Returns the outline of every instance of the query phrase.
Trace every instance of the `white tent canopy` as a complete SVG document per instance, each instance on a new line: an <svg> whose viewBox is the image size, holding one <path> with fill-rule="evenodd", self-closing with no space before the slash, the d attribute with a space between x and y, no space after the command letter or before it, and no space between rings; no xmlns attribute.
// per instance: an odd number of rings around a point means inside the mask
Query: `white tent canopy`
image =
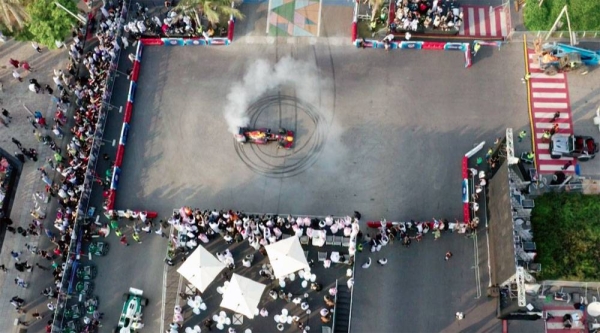
<svg viewBox="0 0 600 333"><path fill-rule="evenodd" d="M180 274L203 293L208 286L219 274L225 265L202 246L199 246L186 260L177 271Z"/></svg>
<svg viewBox="0 0 600 333"><path fill-rule="evenodd" d="M310 270L305 255L298 238L292 236L265 247L276 278L280 278L303 269Z"/></svg>
<svg viewBox="0 0 600 333"><path fill-rule="evenodd" d="M226 290L223 295L223 299L220 305L222 307L244 315L250 319L253 319L258 307L258 306L266 285L254 281L234 273Z"/></svg>

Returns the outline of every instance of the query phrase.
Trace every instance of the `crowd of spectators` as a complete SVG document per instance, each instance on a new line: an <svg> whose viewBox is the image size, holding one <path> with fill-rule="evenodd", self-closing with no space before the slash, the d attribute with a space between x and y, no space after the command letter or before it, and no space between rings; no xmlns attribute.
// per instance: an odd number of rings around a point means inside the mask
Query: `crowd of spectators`
<svg viewBox="0 0 600 333"><path fill-rule="evenodd" d="M158 8L153 8L151 12L147 7L143 6L138 3L135 7L133 18L125 27L125 32L130 34L133 38L138 39L143 36L178 37L192 37L203 36L206 40L214 37L226 35L226 30L208 22L205 27L198 21L199 19L196 13L192 11L188 11L182 12L173 8L162 9Z"/></svg>
<svg viewBox="0 0 600 333"><path fill-rule="evenodd" d="M449 31L454 31L458 32L462 23L463 14L458 3L453 0L398 0L396 3L396 9L394 21L390 25L391 32L402 32L407 31L424 32L428 30Z"/></svg>
<svg viewBox="0 0 600 333"><path fill-rule="evenodd" d="M55 127L60 128L69 124L69 117L73 119L71 130L72 139L68 141L64 152L59 149L55 150L54 158L46 161L48 168L40 168L40 172L44 173L54 171L58 173L58 181L46 185L46 191L51 197L56 197L60 206L55 214L54 227L59 231L55 234L52 230L46 229L46 234L56 246L53 253L62 258L63 265L53 265L56 290L58 297L56 308L60 311L65 306L67 299L66 290L68 286L64 285L63 273L67 270L73 259L68 256L75 250L69 248L71 244L71 236L75 226L79 201L86 186L91 184L84 185L87 170L93 149L94 136L98 127L102 125L99 120L103 103L110 95L108 80L114 62L119 55L118 30L124 2L120 1L101 8L102 16L96 28L97 46L88 51L84 50L85 30L83 26L73 33L73 40L69 46L69 61L66 74L60 69L55 69L53 74L64 79L58 87L62 98L56 100ZM86 330L92 331L100 326L100 315L95 310L92 316L81 319ZM82 63L86 70L78 73L75 69ZM45 257L47 251L41 251L40 255ZM72 115L67 114L69 109L73 110ZM75 102L72 108L71 101ZM104 185L109 186L108 181Z"/></svg>

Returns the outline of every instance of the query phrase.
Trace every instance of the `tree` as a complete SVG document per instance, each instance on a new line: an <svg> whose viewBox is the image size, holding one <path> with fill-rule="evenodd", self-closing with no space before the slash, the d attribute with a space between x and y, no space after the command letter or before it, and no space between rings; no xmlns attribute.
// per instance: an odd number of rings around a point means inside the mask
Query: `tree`
<svg viewBox="0 0 600 333"><path fill-rule="evenodd" d="M0 0L0 23L12 32L15 28L22 29L29 18L29 16L25 9L25 5L24 0Z"/></svg>
<svg viewBox="0 0 600 333"><path fill-rule="evenodd" d="M223 16L228 17L232 15L238 19L243 19L244 15L238 9L231 7L231 0L181 0L177 6L179 10L186 11L191 9L195 9L199 11L201 15L206 16L207 20L214 24L218 24Z"/></svg>
<svg viewBox="0 0 600 333"><path fill-rule="evenodd" d="M32 20L27 27L34 40L41 44L45 45L51 48L55 47L55 41L63 41L76 21L74 17L56 5L56 1L74 13L78 12L77 6L74 0L35 0L26 8Z"/></svg>

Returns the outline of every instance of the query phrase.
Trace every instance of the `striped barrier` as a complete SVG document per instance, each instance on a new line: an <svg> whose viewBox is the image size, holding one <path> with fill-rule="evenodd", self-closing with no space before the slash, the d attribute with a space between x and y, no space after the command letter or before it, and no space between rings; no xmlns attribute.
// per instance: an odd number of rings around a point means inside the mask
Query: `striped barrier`
<svg viewBox="0 0 600 333"><path fill-rule="evenodd" d="M115 160L113 168L111 184L108 194L107 206L107 210L113 210L115 202L119 179L121 175L121 168L125 151L125 147L127 140L133 108L133 104L135 99L135 94L141 63L142 53L144 42L137 44L136 57L133 66L129 91L126 104L123 123Z"/></svg>
<svg viewBox="0 0 600 333"><path fill-rule="evenodd" d="M403 41L399 42L395 41L390 41L388 48L391 49L427 50L463 51L465 58L465 68L469 68L472 64L471 45L468 43L440 42L420 41ZM355 40L354 45L358 48L366 48L385 49L387 44L383 41L373 40Z"/></svg>
<svg viewBox="0 0 600 333"><path fill-rule="evenodd" d="M141 43L145 46L191 46L189 45L197 46L201 46L210 45L208 46L230 45L231 41L229 37L233 38L233 35L229 36L229 33L227 38L219 37L205 39L204 37L182 38L140 38Z"/></svg>

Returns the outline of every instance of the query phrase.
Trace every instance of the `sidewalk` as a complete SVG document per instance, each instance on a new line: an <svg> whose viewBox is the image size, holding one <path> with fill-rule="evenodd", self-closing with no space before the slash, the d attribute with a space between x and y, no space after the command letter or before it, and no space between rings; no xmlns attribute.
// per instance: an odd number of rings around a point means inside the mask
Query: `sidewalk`
<svg viewBox="0 0 600 333"><path fill-rule="evenodd" d="M67 137L58 140L51 131L52 120L54 116L55 106L47 93L36 94L28 90L28 81L32 78L36 78L42 87L48 84L54 89L54 95L59 94L52 79L54 68L66 69L68 54L66 48L51 51L42 46L42 53L37 53L28 42L18 42L12 39L0 45L0 82L4 83L0 96L0 107L5 108L10 112L13 118L9 126L0 131L0 145L10 153L17 151L17 147L11 142L12 136L20 141L25 148L35 148L38 153L38 162L29 160L24 163L17 187L10 214L15 229L19 226L26 229L33 219L30 213L35 207L34 192L44 193L44 184L40 177L39 167L44 167L53 181L58 179L57 172L49 170L46 160L53 157L53 151L36 139L32 132L33 128L26 118L32 115L24 108L23 104L33 112L40 110L49 124L49 130L37 127L41 133L50 135L59 147L63 147ZM50 269L51 262L34 255L25 248L26 244L39 249L53 249L52 245L42 230L39 236L30 236L24 237L18 234L7 233L4 226L0 233L2 244L0 252L0 263L8 267L8 272L0 274L0 309L4 314L0 319L0 332L18 332L17 319L29 323L28 331L40 332L53 315L47 308L48 299L40 294L43 289L54 284ZM7 62L11 58L21 61L26 60L35 71L32 74L19 69L24 82L19 82L12 77L12 67ZM45 228L54 229L52 224L57 205L56 199L47 204L41 204L41 211L46 212L46 218L42 221ZM14 267L15 260L10 255L11 250L21 252L20 262L26 261L34 267L33 272L18 272ZM25 300L25 314L18 314L15 309L9 302L14 295ZM13 281L18 275L30 285L25 289L16 286ZM42 316L42 320L33 320L31 314L38 310ZM36 262L49 270L44 271L36 266Z"/></svg>
<svg viewBox="0 0 600 333"><path fill-rule="evenodd" d="M2 66L0 80L4 86L1 94L1 106L10 111L13 119L9 127L0 132L0 143L4 149L11 153L17 150L10 137L15 137L27 148L35 148L38 152L38 162L27 161L23 166L10 215L15 229L20 226L26 229L33 219L29 213L34 207L33 194L38 191L44 192L44 185L36 168L44 166L45 160L51 157L53 152L48 147L37 141L32 132L33 128L26 117L31 115L23 106L23 102L33 112L40 109L48 121L53 118L54 106L48 94L35 94L28 90L28 80L35 77L42 86L49 84L54 88L51 71L55 68L64 68L67 55L66 49L50 51L42 47L43 53L37 53L30 44L9 40L0 46L0 63L7 64L10 57L20 61L27 60L36 72L30 73L19 70L23 78L23 83L12 78L12 68L6 65ZM27 261L33 267L37 263L45 267L49 267L49 262L36 258L25 248L25 244L47 248L50 241L44 236L32 236L24 237L20 235L7 233L3 227L3 241L0 253L0 262L10 270L0 276L0 310L6 314L0 317L0 332L16 332L15 322L17 317L23 321L30 320L31 314L37 308L45 318L29 328L42 330L42 325L50 318L46 305L46 299L40 295L41 291L53 282L49 271L44 273L35 266L32 273L17 272L10 251L22 251L21 262ZM26 314L18 315L9 300L16 295L24 299ZM55 210L52 203L42 205L47 215L43 225L52 227L52 214ZM13 281L18 275L31 285L26 289L18 288ZM41 132L53 136L51 131L37 129ZM57 177L53 171L48 174L52 178ZM54 138L58 145L62 145L61 141ZM40 237L44 237L40 244Z"/></svg>

